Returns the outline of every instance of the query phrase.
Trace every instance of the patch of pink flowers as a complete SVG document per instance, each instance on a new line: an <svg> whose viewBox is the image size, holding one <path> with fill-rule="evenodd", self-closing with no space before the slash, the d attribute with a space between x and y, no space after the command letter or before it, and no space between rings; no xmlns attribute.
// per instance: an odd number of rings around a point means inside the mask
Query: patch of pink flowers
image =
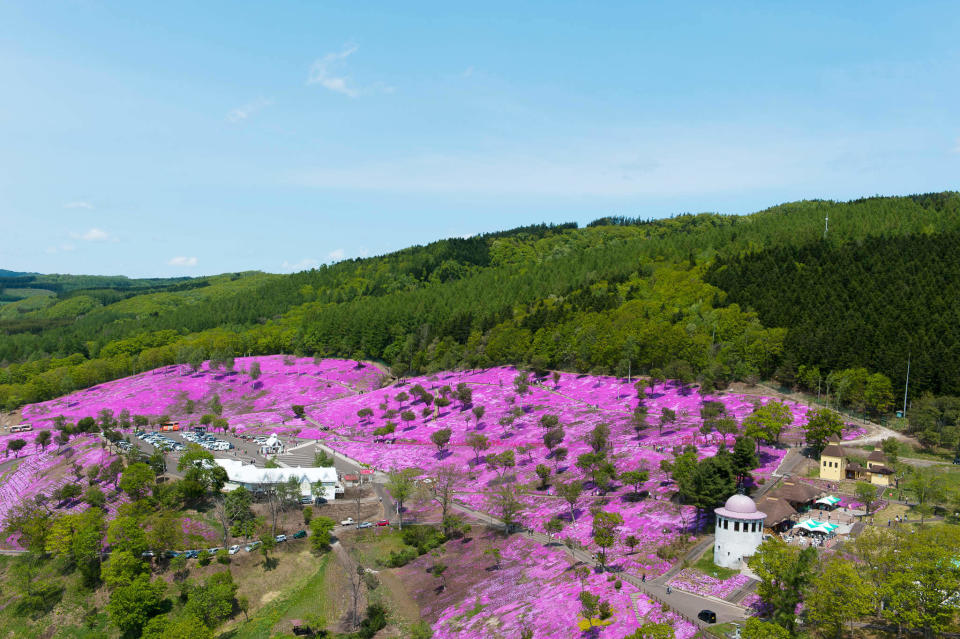
<svg viewBox="0 0 960 639"><path fill-rule="evenodd" d="M646 622L667 622L674 626L677 639L688 639L694 636L697 628L669 612L662 612L660 604L652 601L627 582L622 582L619 591L603 574L591 573L582 586L562 551L546 548L526 538L515 536L507 540L501 548L503 560L500 570L491 570L488 577L468 591L462 602L439 611L426 610L425 615L435 611L439 618L434 625L434 638L439 639L487 639L491 637L516 637L524 627L530 628L537 639L580 636L584 632L577 624L582 621L578 597L582 587L610 603L613 610L612 622L607 625L594 627L595 636L619 638L633 632Z"/></svg>
<svg viewBox="0 0 960 639"><path fill-rule="evenodd" d="M677 589L686 591L705 596L710 596L724 599L751 581L746 575L738 574L724 580L714 577L692 569L683 569L669 581L669 585Z"/></svg>

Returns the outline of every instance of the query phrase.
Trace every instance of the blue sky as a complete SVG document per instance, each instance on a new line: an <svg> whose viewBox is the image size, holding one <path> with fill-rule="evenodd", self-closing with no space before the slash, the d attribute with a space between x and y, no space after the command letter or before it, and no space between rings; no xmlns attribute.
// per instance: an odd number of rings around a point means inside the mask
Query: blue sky
<svg viewBox="0 0 960 639"><path fill-rule="evenodd" d="M350 256L376 255L416 243L539 222L588 221L607 214L654 217L695 210L745 214L783 201L960 189L960 6L955 2L452 3L258 2L4 1L0 6L0 269L170 277L255 269L280 273Z"/></svg>

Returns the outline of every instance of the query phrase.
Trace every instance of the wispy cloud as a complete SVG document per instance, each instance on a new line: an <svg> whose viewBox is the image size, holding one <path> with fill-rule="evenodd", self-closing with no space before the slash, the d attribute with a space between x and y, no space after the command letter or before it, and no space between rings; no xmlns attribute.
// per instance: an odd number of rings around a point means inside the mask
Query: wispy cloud
<svg viewBox="0 0 960 639"><path fill-rule="evenodd" d="M233 109L227 113L226 118L230 123L239 123L246 120L256 113L273 104L273 99L259 98L258 99Z"/></svg>
<svg viewBox="0 0 960 639"><path fill-rule="evenodd" d="M198 257L177 256L172 258L168 261L168 265L172 266L181 267L195 267L198 262Z"/></svg>
<svg viewBox="0 0 960 639"><path fill-rule="evenodd" d="M311 66L307 81L308 85L318 84L329 90L352 98L356 98L363 94L378 93L390 93L394 91L393 87L380 83L362 87L356 86L348 75L344 74L342 70L344 61L359 49L355 44L347 44L342 51L329 53L314 61Z"/></svg>
<svg viewBox="0 0 960 639"><path fill-rule="evenodd" d="M92 210L95 208L93 204L89 202L83 201L75 201L64 204L64 208L71 209L83 209Z"/></svg>
<svg viewBox="0 0 960 639"><path fill-rule="evenodd" d="M82 233L70 233L73 238L85 241L92 242L105 241L111 238L110 234L103 230L98 228L92 228Z"/></svg>
<svg viewBox="0 0 960 639"><path fill-rule="evenodd" d="M68 243L63 243L58 246L51 246L46 248L45 251L48 254L54 254L64 252L69 252L75 250L75 245Z"/></svg>
<svg viewBox="0 0 960 639"><path fill-rule="evenodd" d="M289 272L296 272L308 270L315 268L320 265L319 261L313 258L302 258L299 262L293 263L286 261L283 262L281 266L282 270Z"/></svg>
<svg viewBox="0 0 960 639"><path fill-rule="evenodd" d="M335 262L343 260L345 256L345 252L343 248L338 248L328 253L327 258L329 262Z"/></svg>

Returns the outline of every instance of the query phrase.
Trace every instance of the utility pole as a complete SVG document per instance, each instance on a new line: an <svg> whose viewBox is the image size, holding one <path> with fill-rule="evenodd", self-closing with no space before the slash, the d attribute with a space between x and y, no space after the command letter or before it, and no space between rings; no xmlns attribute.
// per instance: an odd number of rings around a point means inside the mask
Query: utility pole
<svg viewBox="0 0 960 639"><path fill-rule="evenodd" d="M828 227L829 215L825 216L825 224L824 235L824 239L826 239L828 231Z"/></svg>
<svg viewBox="0 0 960 639"><path fill-rule="evenodd" d="M906 377L904 397L903 410L903 417L906 418L907 408L907 402L909 382L910 366L911 354L912 353L908 352L908 360Z"/></svg>

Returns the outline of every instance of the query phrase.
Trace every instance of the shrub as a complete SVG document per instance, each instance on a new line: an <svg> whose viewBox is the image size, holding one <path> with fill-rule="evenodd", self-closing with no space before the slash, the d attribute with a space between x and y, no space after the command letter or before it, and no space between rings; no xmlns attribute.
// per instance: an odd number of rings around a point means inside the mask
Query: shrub
<svg viewBox="0 0 960 639"><path fill-rule="evenodd" d="M220 549L216 554L216 558L218 563L226 565L230 564L230 555L226 549Z"/></svg>
<svg viewBox="0 0 960 639"><path fill-rule="evenodd" d="M206 566L210 564L211 560L211 556L207 551L202 551L199 556L198 562L200 566Z"/></svg>
<svg viewBox="0 0 960 639"><path fill-rule="evenodd" d="M365 617L361 623L357 635L362 639L372 639L378 631L387 626L387 610L382 605L374 603L368 606Z"/></svg>
<svg viewBox="0 0 960 639"><path fill-rule="evenodd" d="M387 566L392 567L400 567L405 565L419 556L415 548L406 548L400 551L391 551L389 559L386 562Z"/></svg>

